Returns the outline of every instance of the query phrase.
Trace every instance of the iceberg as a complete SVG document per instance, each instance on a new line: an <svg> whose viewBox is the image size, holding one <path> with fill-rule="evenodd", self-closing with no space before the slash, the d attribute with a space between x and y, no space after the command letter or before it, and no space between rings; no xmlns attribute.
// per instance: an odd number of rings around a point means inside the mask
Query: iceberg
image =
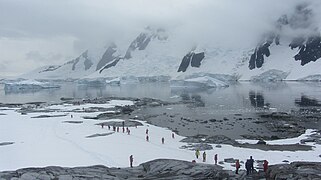
<svg viewBox="0 0 321 180"><path fill-rule="evenodd" d="M170 83L171 88L197 88L206 89L213 88L226 87L230 86L226 83L222 81L212 77L207 76L203 76L201 77L197 77L189 78L182 80L171 80Z"/></svg>
<svg viewBox="0 0 321 180"><path fill-rule="evenodd" d="M60 88L60 86L59 85L55 85L47 82L41 82L33 80L22 80L24 81L10 82L5 83L4 87L5 91L17 91L22 90L20 91L27 90L36 90L47 89L56 88Z"/></svg>

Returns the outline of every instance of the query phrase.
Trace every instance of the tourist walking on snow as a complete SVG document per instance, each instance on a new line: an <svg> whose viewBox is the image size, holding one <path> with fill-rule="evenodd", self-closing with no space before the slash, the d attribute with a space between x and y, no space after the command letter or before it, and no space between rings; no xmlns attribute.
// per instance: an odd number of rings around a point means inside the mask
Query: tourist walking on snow
<svg viewBox="0 0 321 180"><path fill-rule="evenodd" d="M197 160L200 155L200 151L197 149L195 153Z"/></svg>
<svg viewBox="0 0 321 180"><path fill-rule="evenodd" d="M162 140L162 144L164 144L164 137L162 137L161 142Z"/></svg>
<svg viewBox="0 0 321 180"><path fill-rule="evenodd" d="M238 161L237 159L235 164L236 170L236 174L238 174L238 171L240 167L239 159Z"/></svg>
<svg viewBox="0 0 321 180"><path fill-rule="evenodd" d="M245 164L245 168L246 168L247 175L249 175L251 170L250 160L248 159Z"/></svg>
<svg viewBox="0 0 321 180"><path fill-rule="evenodd" d="M214 158L215 165L217 165L218 155L216 154L215 153Z"/></svg>
<svg viewBox="0 0 321 180"><path fill-rule="evenodd" d="M150 130L146 129L146 133L148 136L148 131Z"/></svg>
<svg viewBox="0 0 321 180"><path fill-rule="evenodd" d="M263 167L264 172L267 173L268 167L268 161L266 160L264 160Z"/></svg>
<svg viewBox="0 0 321 180"><path fill-rule="evenodd" d="M133 165L133 155L130 155L129 159L130 161L130 166L132 169Z"/></svg>
<svg viewBox="0 0 321 180"><path fill-rule="evenodd" d="M130 131L129 128L127 132L128 134L129 135L130 135Z"/></svg>
<svg viewBox="0 0 321 180"><path fill-rule="evenodd" d="M254 171L254 159L252 157L251 155L249 160L250 162L250 170L252 174Z"/></svg>
<svg viewBox="0 0 321 180"><path fill-rule="evenodd" d="M206 162L206 152L204 150L203 155L203 162Z"/></svg>
<svg viewBox="0 0 321 180"><path fill-rule="evenodd" d="M149 142L149 137L150 136L146 135L146 141Z"/></svg>
<svg viewBox="0 0 321 180"><path fill-rule="evenodd" d="M174 133L172 133L172 137L174 140L175 136Z"/></svg>

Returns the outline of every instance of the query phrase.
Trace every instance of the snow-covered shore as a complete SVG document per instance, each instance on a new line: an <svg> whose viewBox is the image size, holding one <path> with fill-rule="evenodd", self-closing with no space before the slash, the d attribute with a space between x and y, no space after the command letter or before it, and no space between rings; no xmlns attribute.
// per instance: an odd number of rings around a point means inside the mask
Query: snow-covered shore
<svg viewBox="0 0 321 180"><path fill-rule="evenodd" d="M185 149L180 149L180 147L188 144L179 141L185 137L175 134L175 138L172 138L172 131L152 125L142 121L137 120L144 126L130 127L130 135L121 131L116 132L106 127L102 128L95 124L110 121L124 121L121 119L97 120L87 119L83 119L84 116L95 116L102 112L65 112L77 109L85 109L91 107L97 107L110 108L116 106L132 105L133 101L117 101L113 100L106 104L91 104L75 105L67 104L44 107L43 110L48 109L55 110L54 112L42 113L29 113L25 115L21 115L16 109L2 108L0 113L5 115L0 115L0 143L5 142L15 142L11 144L0 146L0 171L17 169L27 167L62 166L66 167L85 166L101 164L110 167L128 167L130 154L134 156L134 166L154 159L165 158L191 161L195 159L196 162L203 163L201 159L196 159L193 151ZM256 160L262 160L266 159L272 164L278 164L285 160L290 162L297 161L320 161L321 145L313 143L306 143L313 146L313 150L309 151L298 151L294 152L284 151L266 151L236 147L229 145L223 145L219 148L216 144L212 144L214 149L206 151L207 157L206 163L213 164L213 155L218 153L219 161L223 161L226 158L232 158L244 161L251 156ZM270 144L291 144L300 143L300 140L313 133L313 130L307 130L305 134L289 140L285 140L269 141ZM109 135L91 138L86 138L86 136L97 134L113 133ZM220 164L227 170L235 168L229 163ZM45 115L56 116L49 118L32 118L41 115ZM149 142L146 141L146 129L149 129ZM161 137L165 137L165 144L161 143ZM67 123L64 121L73 121L81 123Z"/></svg>

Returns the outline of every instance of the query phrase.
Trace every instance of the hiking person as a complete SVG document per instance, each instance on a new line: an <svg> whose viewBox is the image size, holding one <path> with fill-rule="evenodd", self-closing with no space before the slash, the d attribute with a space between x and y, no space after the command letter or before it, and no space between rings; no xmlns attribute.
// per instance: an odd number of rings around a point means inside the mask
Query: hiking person
<svg viewBox="0 0 321 180"><path fill-rule="evenodd" d="M149 137L150 136L146 135L146 141L149 142Z"/></svg>
<svg viewBox="0 0 321 180"><path fill-rule="evenodd" d="M130 166L132 169L133 165L133 155L130 155L129 160L130 158Z"/></svg>
<svg viewBox="0 0 321 180"><path fill-rule="evenodd" d="M73 118L73 115L71 113L71 118Z"/></svg>
<svg viewBox="0 0 321 180"><path fill-rule="evenodd" d="M249 160L250 164L250 170L252 174L254 171L254 160L251 155Z"/></svg>
<svg viewBox="0 0 321 180"><path fill-rule="evenodd" d="M249 175L251 170L251 164L249 159L248 159L245 164L245 168L246 168L247 175Z"/></svg>
<svg viewBox="0 0 321 180"><path fill-rule="evenodd" d="M195 153L197 160L200 154L199 150L197 149Z"/></svg>
<svg viewBox="0 0 321 180"><path fill-rule="evenodd" d="M122 131L123 129L123 134L125 132L125 128L123 126Z"/></svg>
<svg viewBox="0 0 321 180"><path fill-rule="evenodd" d="M218 155L216 153L214 156L215 165L217 165Z"/></svg>
<svg viewBox="0 0 321 180"><path fill-rule="evenodd" d="M146 133L148 136L148 131L150 130L146 129Z"/></svg>
<svg viewBox="0 0 321 180"><path fill-rule="evenodd" d="M122 126L124 129L124 121L122 121Z"/></svg>
<svg viewBox="0 0 321 180"><path fill-rule="evenodd" d="M108 125L108 130L110 130L110 125Z"/></svg>
<svg viewBox="0 0 321 180"><path fill-rule="evenodd" d="M203 162L206 162L206 152L204 150L203 155Z"/></svg>
<svg viewBox="0 0 321 180"><path fill-rule="evenodd" d="M174 139L175 138L175 134L173 132L172 134L172 138Z"/></svg>
<svg viewBox="0 0 321 180"><path fill-rule="evenodd" d="M104 127L104 124L102 122L101 126L103 130Z"/></svg>
<svg viewBox="0 0 321 180"><path fill-rule="evenodd" d="M130 135L130 131L129 128L127 132L128 134L129 135Z"/></svg>
<svg viewBox="0 0 321 180"><path fill-rule="evenodd" d="M119 127L117 127L117 132L119 132Z"/></svg>
<svg viewBox="0 0 321 180"><path fill-rule="evenodd" d="M162 137L161 142L162 140L162 144L164 144L164 137Z"/></svg>
<svg viewBox="0 0 321 180"><path fill-rule="evenodd" d="M266 160L264 160L263 167L264 172L267 173L268 167L268 161Z"/></svg>
<svg viewBox="0 0 321 180"><path fill-rule="evenodd" d="M235 164L236 170L236 174L238 174L238 171L240 167L239 159L238 161L237 159Z"/></svg>
<svg viewBox="0 0 321 180"><path fill-rule="evenodd" d="M116 127L114 125L113 127L113 131L116 131Z"/></svg>

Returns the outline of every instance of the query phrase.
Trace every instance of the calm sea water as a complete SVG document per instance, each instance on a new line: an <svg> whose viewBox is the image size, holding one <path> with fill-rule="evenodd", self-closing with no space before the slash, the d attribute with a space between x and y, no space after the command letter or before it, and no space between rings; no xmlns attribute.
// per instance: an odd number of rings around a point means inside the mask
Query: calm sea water
<svg viewBox="0 0 321 180"><path fill-rule="evenodd" d="M10 92L4 90L3 85L0 86L0 103L17 103L36 102L40 101L45 102L60 102L60 97L86 98L107 97L111 96L118 97L146 97L155 98L168 101L175 101L179 100L183 97L186 98L197 97L205 103L205 107L211 107L218 110L227 111L250 110L257 107L269 106L283 111L287 111L300 106L304 106L310 103L318 103L321 99L321 83L282 82L274 83L257 83L243 82L231 86L227 88L212 89L206 90L171 89L168 83L155 83L131 85L94 87L90 87L73 83L67 83L61 84L61 89L51 89L36 91L20 91Z"/></svg>

